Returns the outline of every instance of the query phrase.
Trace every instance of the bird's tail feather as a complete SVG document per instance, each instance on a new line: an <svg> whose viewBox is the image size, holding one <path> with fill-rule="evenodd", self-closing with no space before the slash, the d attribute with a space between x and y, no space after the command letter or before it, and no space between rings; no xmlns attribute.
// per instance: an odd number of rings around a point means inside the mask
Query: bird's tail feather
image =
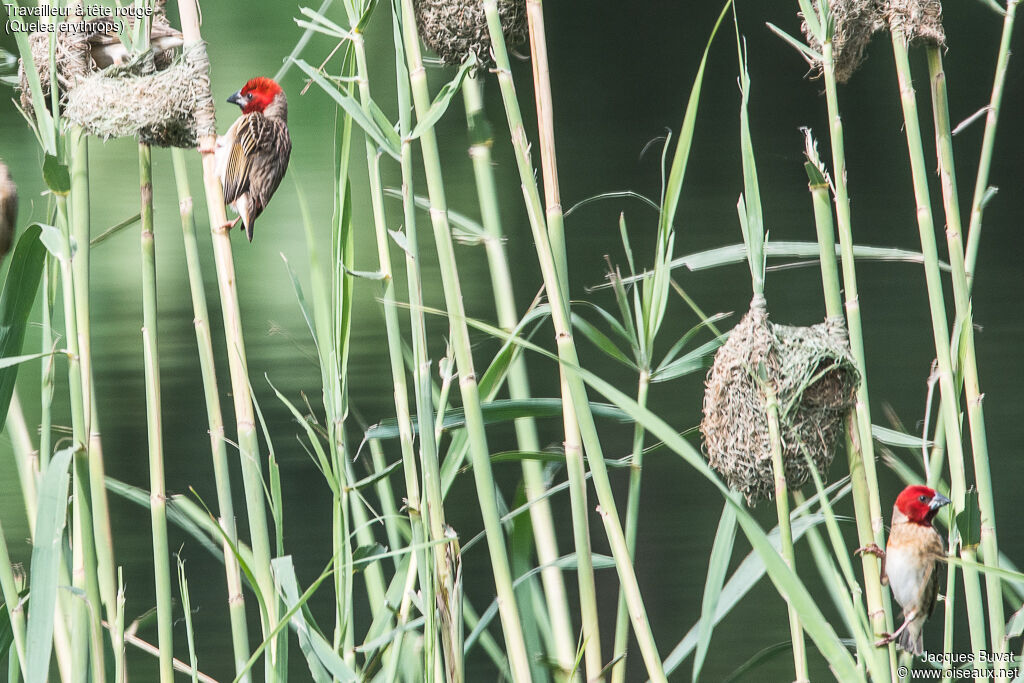
<svg viewBox="0 0 1024 683"><path fill-rule="evenodd" d="M923 638L923 624L910 623L899 635L898 644L902 650L915 655L921 655L924 653Z"/></svg>

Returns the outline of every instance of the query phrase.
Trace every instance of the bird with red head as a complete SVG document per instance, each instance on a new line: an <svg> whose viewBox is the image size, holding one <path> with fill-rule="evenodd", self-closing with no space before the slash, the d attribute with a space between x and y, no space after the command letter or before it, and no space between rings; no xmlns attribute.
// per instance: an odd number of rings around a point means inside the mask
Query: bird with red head
<svg viewBox="0 0 1024 683"><path fill-rule="evenodd" d="M923 654L923 628L934 609L940 585L938 563L946 556L942 539L931 523L941 508L952 501L925 485L912 485L905 488L895 501L890 532L884 551L873 545L859 550L879 555L882 561L881 569L882 581L890 586L893 596L903 609L904 623L892 634L887 634L876 644L883 645L895 640L904 651L918 655Z"/></svg>
<svg viewBox="0 0 1024 683"><path fill-rule="evenodd" d="M225 135L218 138L215 154L217 173L222 183L225 200L240 216L227 226L232 227L241 219L250 243L253 238L255 220L263 211L278 187L287 169L292 146L287 125L287 100L284 92L274 80L256 76L226 100L241 107L242 113Z"/></svg>

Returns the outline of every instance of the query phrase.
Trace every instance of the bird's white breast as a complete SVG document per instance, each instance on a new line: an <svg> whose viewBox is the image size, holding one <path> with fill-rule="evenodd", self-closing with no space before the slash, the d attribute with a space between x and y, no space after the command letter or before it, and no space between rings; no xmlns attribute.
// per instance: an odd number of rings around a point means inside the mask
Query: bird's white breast
<svg viewBox="0 0 1024 683"><path fill-rule="evenodd" d="M890 547L886 553L885 569L893 595L899 604L904 607L916 604L919 599L919 595L925 583L929 562L922 560L922 555L911 547Z"/></svg>

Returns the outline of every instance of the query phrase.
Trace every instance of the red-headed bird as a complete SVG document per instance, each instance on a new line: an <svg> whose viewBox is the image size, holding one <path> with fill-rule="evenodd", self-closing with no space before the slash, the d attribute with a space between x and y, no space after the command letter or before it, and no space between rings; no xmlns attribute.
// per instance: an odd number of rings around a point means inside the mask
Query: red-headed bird
<svg viewBox="0 0 1024 683"><path fill-rule="evenodd" d="M225 135L218 138L216 152L217 172L223 187L224 199L238 214L243 223L249 242L253 239L254 222L264 209L278 187L287 169L291 151L291 141L287 126L287 102L284 92L276 82L269 78L257 77L248 81L241 90L230 96L227 101L238 105L243 113L231 126ZM237 223L237 218L229 227Z"/></svg>
<svg viewBox="0 0 1024 683"><path fill-rule="evenodd" d="M917 655L923 654L923 626L934 609L939 588L938 562L945 557L943 540L931 523L940 509L952 501L927 486L913 485L905 488L898 496L894 506L890 532L884 552L873 545L860 549L880 556L882 581L890 586L893 596L903 609L904 622L893 634L887 635L876 644L883 645L895 639L904 651Z"/></svg>

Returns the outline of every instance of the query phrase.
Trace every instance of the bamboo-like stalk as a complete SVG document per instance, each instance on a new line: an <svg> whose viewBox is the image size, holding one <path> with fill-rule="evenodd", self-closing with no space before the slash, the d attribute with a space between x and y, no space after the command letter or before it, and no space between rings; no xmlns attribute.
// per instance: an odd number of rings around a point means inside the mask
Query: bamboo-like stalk
<svg viewBox="0 0 1024 683"><path fill-rule="evenodd" d="M762 388L765 393L765 404L770 439L775 501L780 534L780 544L781 554L789 568L795 570L795 555L790 518L788 491L783 460L779 420L779 409L776 391L772 383L766 383ZM793 606L789 604L788 608L792 651L794 660L795 679L798 683L808 681L806 649L803 632L798 614Z"/></svg>
<svg viewBox="0 0 1024 683"><path fill-rule="evenodd" d="M837 227L840 246L846 317L851 352L860 375L853 427L857 433L850 435L857 447L847 449L858 529L858 540L861 546L884 544L884 533L871 430L871 419L862 324L856 273L849 193L848 189L843 126L839 111L837 85L835 77L832 40L823 41L823 66L829 124ZM868 611L876 634L891 632L893 621L888 598L882 591L879 562L865 553L861 563ZM890 675L896 677L895 646L889 645ZM862 523L866 517L868 525Z"/></svg>
<svg viewBox="0 0 1024 683"><path fill-rule="evenodd" d="M483 4L487 17L499 82L521 179L526 197L526 206L551 308L559 359L563 363L575 367L579 365L566 305L567 297L562 291L555 257L544 219L544 214L530 158L529 148L511 74L507 51L495 0L484 0ZM600 505L600 513L610 543L635 634L649 675L655 682L666 680L632 565L610 483L602 450L582 379L575 373L567 373L569 392L562 398L573 406ZM570 493L577 492L577 505L579 492L584 490L582 464L578 461L579 451L573 453L570 448L576 445L566 442L567 471L571 482ZM577 556L587 553L589 542L581 547L579 536L587 527L578 523L574 515L574 530L577 534ZM584 633L586 638L588 615L584 614ZM591 625L596 628L596 614Z"/></svg>
<svg viewBox="0 0 1024 683"><path fill-rule="evenodd" d="M228 606L232 638L232 650L236 672L241 671L250 655L244 597L238 560L230 546L237 546L238 540L219 391L216 375L209 316L194 220L193 198L188 177L185 151L175 147L171 152L179 203L179 208L193 310L193 317L207 412L214 480L217 493L219 521L227 541L224 545L224 560L228 594Z"/></svg>
<svg viewBox="0 0 1024 683"><path fill-rule="evenodd" d="M267 617L263 632L268 632L278 620L278 604L270 567L270 545L266 514L264 486L247 365L234 267L222 188L216 173L214 154L216 139L213 135L203 137L199 142L199 150L202 157L205 190L222 310L240 457L253 558L252 569L258 589L266 602ZM182 31L186 48L202 41L199 25L199 14L196 0L179 0L178 4ZM269 648L266 668L268 683L275 683L278 679L275 664L279 644L284 642L283 637Z"/></svg>
<svg viewBox="0 0 1024 683"><path fill-rule="evenodd" d="M157 614L160 673L161 683L173 683L173 598L167 535L166 494L164 473L161 397L158 344L155 241L153 228L152 179L151 150L149 144L139 143L139 165L141 204L141 248L143 303L143 325L142 332L146 394L150 481L150 504Z"/></svg>
<svg viewBox="0 0 1024 683"><path fill-rule="evenodd" d="M434 402L430 374L431 364L428 356L424 302L415 201L415 189L413 163L413 142L409 137L413 128L412 114L413 106L408 66L400 59L396 59L397 98L399 113L401 187L406 244L405 258L413 357L413 383L419 431L420 457L423 468L431 467L432 475L424 474L423 523L424 529L420 537L433 535L432 526L437 515L432 509L437 506L443 507L443 493L439 497L433 486L427 487L426 481L433 478L439 459L434 423ZM438 637L438 619L434 609L425 613L424 639L425 671L432 671L432 665L439 660L436 645ZM439 557L435 554L424 554L418 563L420 585L425 600L429 599L436 602L434 581L437 571L432 560ZM405 39L402 11L397 11L393 18L395 47L397 52ZM413 526L415 540L417 527Z"/></svg>
<svg viewBox="0 0 1024 683"><path fill-rule="evenodd" d="M498 325L507 332L512 332L518 324L513 282L505 246L491 152L493 142L484 107L482 75L478 74L466 78L463 84L464 103L470 136L469 155L472 161L481 215L481 223L487 236L485 242ZM535 461L523 461L522 466L525 493L528 501L535 501L529 510L539 565L549 567L541 572L553 639L555 660L561 671L568 675L575 663L575 644L572 635L572 623L561 570L555 566L559 554L550 505L547 499L542 497L546 490L542 464ZM520 355L510 365L507 378L509 397L514 400L528 399L531 395L525 358ZM515 421L517 443L520 450L527 452L541 450L535 422L532 418L522 418Z"/></svg>
<svg viewBox="0 0 1024 683"><path fill-rule="evenodd" d="M42 358L40 380L40 423L38 461L34 467L37 473L45 471L52 453L52 405L56 367L54 355ZM42 293L41 352L48 354L53 351L53 335L52 322L55 297L57 269L53 255L48 252L45 256ZM35 510L35 504L33 500L30 510Z"/></svg>
<svg viewBox="0 0 1024 683"><path fill-rule="evenodd" d="M495 484L492 473L479 393L449 223L439 155L435 133L428 127L419 137L431 206L430 213L440 266L442 280L466 421L473 472L490 554L506 648L514 681L529 681L529 662L513 588L506 545L497 505ZM414 106L418 118L422 120L430 109L431 101L417 35L412 0L402 0L402 29Z"/></svg>
<svg viewBox="0 0 1024 683"><path fill-rule="evenodd" d="M809 182L814 213L826 314L829 319L843 320L843 305L838 266L835 249L835 232L829 194L829 187L824 170L808 132L807 154L809 165L813 167L819 177ZM856 415L852 413L847 421L844 438L847 453L852 485L855 497L860 499L862 507L855 517L859 540L863 543L871 543L873 536L870 524L870 516L864 508L868 497L866 476L863 471L863 456L860 451ZM871 658L872 672L889 671L890 649L881 650L873 646L867 651L859 648L860 657ZM817 528L808 530L812 543L820 543ZM875 576L879 573L875 567Z"/></svg>
<svg viewBox="0 0 1024 683"><path fill-rule="evenodd" d="M951 362L951 350L932 214L915 93L911 80L906 40L901 29L893 27L892 43L915 193L917 219L922 249L937 362L941 400L941 408L945 430L951 482L950 494L955 515L964 510L966 489L963 451L959 423L958 394ZM970 575L965 572L964 576L972 646L978 662L986 646L982 605L973 599L981 593L970 583ZM951 537L955 537L955 530L951 528Z"/></svg>
<svg viewBox="0 0 1024 683"><path fill-rule="evenodd" d="M85 390L81 369L75 300L74 278L71 260L71 222L68 212L68 197L57 195L58 223L61 229L63 254L60 259L66 339L68 346L68 379L72 420L73 462L72 521L72 585L86 596L86 600L74 600L71 610L72 673L76 676L85 676L91 672L95 681L104 681L102 638L99 614L101 605L96 569L95 538L93 533L88 455L88 435L84 418Z"/></svg>
<svg viewBox="0 0 1024 683"><path fill-rule="evenodd" d="M965 262L969 289L973 283L974 269L977 259L983 214L983 204L989 188L988 181L1002 101L1011 50L1010 46L1017 7L1020 0L1006 0L1006 6L991 94L986 117L986 122L972 202L967 241Z"/></svg>
<svg viewBox="0 0 1024 683"><path fill-rule="evenodd" d="M975 477L981 516L981 532L980 543L985 565L998 568L998 549L995 520L995 507L981 389L976 357L973 318L963 244L948 103L947 86L940 47L931 45L927 48L939 166L939 170L946 220L946 235L951 271L957 323L953 330L960 329L962 368ZM1007 652L1001 581L997 575L989 574L985 576L990 640L994 652ZM997 657L996 668L1005 671L1009 664Z"/></svg>

